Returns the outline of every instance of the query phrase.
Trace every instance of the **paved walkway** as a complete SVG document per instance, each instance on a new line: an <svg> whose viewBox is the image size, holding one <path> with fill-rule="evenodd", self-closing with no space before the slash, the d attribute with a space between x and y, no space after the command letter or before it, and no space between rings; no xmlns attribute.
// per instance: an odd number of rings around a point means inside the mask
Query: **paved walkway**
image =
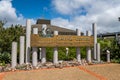
<svg viewBox="0 0 120 80"><path fill-rule="evenodd" d="M99 65L85 66L73 67L69 67L60 69L56 68L48 69L43 69L28 71L18 71L14 72L0 73L0 80L119 80L120 76L120 64L103 64Z"/></svg>
<svg viewBox="0 0 120 80"><path fill-rule="evenodd" d="M103 76L109 80L120 80L120 64L105 64L101 65L87 66L85 67L86 69L91 71L97 74L101 74L99 75Z"/></svg>

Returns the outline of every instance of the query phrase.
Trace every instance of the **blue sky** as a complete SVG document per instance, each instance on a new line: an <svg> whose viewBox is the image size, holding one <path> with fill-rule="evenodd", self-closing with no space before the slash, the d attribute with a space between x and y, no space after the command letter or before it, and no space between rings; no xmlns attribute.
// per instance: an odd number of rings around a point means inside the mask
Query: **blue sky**
<svg viewBox="0 0 120 80"><path fill-rule="evenodd" d="M120 0L0 0L0 20L6 18L8 22L7 23L5 26L8 27L12 24L18 24L25 25L26 23L26 19L31 19L32 24L35 24L37 19L42 18L46 19L50 19L52 25L56 25L62 27L75 30L77 28L79 28L81 31L86 32L86 30L88 30L92 31L92 23L96 23L97 25L97 27L98 33L115 32L116 32L120 31L120 21L119 23L118 18L120 15Z"/></svg>
<svg viewBox="0 0 120 80"><path fill-rule="evenodd" d="M54 12L51 7L52 5L51 4L51 0L13 0L12 3L14 8L16 8L18 15L20 13L24 15L26 19L27 18L36 18L34 19L41 17L42 17L50 19L52 18L51 14L52 16L52 12L53 14Z"/></svg>
<svg viewBox="0 0 120 80"><path fill-rule="evenodd" d="M50 19L58 17L61 17L69 19L69 15L63 15L57 12L56 9L55 10L53 3L52 5L52 0L13 0L12 2L13 6L17 11L16 10L17 14L23 14L25 18L31 18L36 19L41 18ZM27 3L29 4L26 4Z"/></svg>

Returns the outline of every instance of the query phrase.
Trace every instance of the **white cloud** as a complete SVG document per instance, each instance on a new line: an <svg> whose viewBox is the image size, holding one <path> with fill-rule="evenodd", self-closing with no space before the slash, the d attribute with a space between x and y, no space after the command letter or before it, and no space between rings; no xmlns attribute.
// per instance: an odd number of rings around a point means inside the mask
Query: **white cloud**
<svg viewBox="0 0 120 80"><path fill-rule="evenodd" d="M54 25L59 25L61 27L69 28L70 29L74 27L74 25L67 20L65 19L59 18L55 18L53 19L52 19L51 23Z"/></svg>
<svg viewBox="0 0 120 80"><path fill-rule="evenodd" d="M11 1L13 0L1 0L0 3L0 20L2 20L6 19L7 20L7 24L4 26L10 26L11 24L15 24L13 25L18 24L25 25L26 24L26 20L22 14L16 14L16 9L13 7ZM31 20L33 24L34 22L33 18L32 20Z"/></svg>
<svg viewBox="0 0 120 80"><path fill-rule="evenodd" d="M119 23L118 18L120 15L120 0L53 0L53 2L52 2L56 11L60 13L60 14L65 16L66 15L71 17L72 15L72 19L70 20L62 18L60 19L62 20L58 20L56 17L53 21L55 21L55 22L52 23L59 25L64 24L73 25L69 28L73 29L77 28L81 28L82 31L89 30L91 30L92 23L96 22L98 26L98 30L99 34L101 32L115 32L120 31L120 21ZM80 14L84 11L86 11L86 14ZM62 25L64 27L68 25ZM54 20L56 19L56 21Z"/></svg>
<svg viewBox="0 0 120 80"><path fill-rule="evenodd" d="M56 10L62 14L70 15L75 13L73 12L78 9L86 4L87 4L92 0L53 0L52 2L54 7L55 7ZM86 7L87 7L87 6L86 5Z"/></svg>

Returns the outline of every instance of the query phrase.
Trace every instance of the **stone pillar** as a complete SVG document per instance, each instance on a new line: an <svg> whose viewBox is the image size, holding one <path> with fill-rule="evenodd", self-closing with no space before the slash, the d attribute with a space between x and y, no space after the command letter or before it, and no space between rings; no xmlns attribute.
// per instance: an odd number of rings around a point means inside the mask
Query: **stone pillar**
<svg viewBox="0 0 120 80"><path fill-rule="evenodd" d="M107 52L107 62L110 63L110 51L109 50L105 51Z"/></svg>
<svg viewBox="0 0 120 80"><path fill-rule="evenodd" d="M87 62L90 63L91 63L91 48L89 47L87 47ZM92 36L91 35L90 31L87 31L86 35L88 36Z"/></svg>
<svg viewBox="0 0 120 80"><path fill-rule="evenodd" d="M33 66L37 66L37 61L38 63L37 56L38 48L37 47L33 47L32 50L33 50L32 57L32 64ZM38 28L33 28L33 34L38 34Z"/></svg>
<svg viewBox="0 0 120 80"><path fill-rule="evenodd" d="M39 49L39 60L41 60L41 56L42 52L41 53L42 49L40 47Z"/></svg>
<svg viewBox="0 0 120 80"><path fill-rule="evenodd" d="M37 66L37 61L38 63L37 58L37 53L38 49L35 47L33 47L32 50L32 64L34 67Z"/></svg>
<svg viewBox="0 0 120 80"><path fill-rule="evenodd" d="M78 46L76 49L76 57L77 61L81 63L81 59L80 48ZM81 36L81 33L79 29L77 29L76 32L77 32L77 36Z"/></svg>
<svg viewBox="0 0 120 80"><path fill-rule="evenodd" d="M33 28L33 34L38 34L38 28Z"/></svg>
<svg viewBox="0 0 120 80"><path fill-rule="evenodd" d="M93 57L96 61L96 52L97 54L96 50L97 38L97 27L95 23L92 24L93 30L94 42L94 53Z"/></svg>
<svg viewBox="0 0 120 80"><path fill-rule="evenodd" d="M14 68L16 67L17 63L17 42L12 42L12 53L11 51L12 55L11 57L12 57L11 63L11 67Z"/></svg>
<svg viewBox="0 0 120 80"><path fill-rule="evenodd" d="M56 46L54 49L53 59L53 63L56 64L58 63L58 50ZM54 35L58 35L58 31L54 31Z"/></svg>
<svg viewBox="0 0 120 80"><path fill-rule="evenodd" d="M20 54L19 58L19 62L20 66L22 64L24 64L24 50L25 38L24 36L20 36L20 52L19 56Z"/></svg>
<svg viewBox="0 0 120 80"><path fill-rule="evenodd" d="M31 54L30 47L30 41L31 29L31 22L29 18L26 22L26 60L25 58L26 63L29 63L30 61L30 52Z"/></svg>
<svg viewBox="0 0 120 80"><path fill-rule="evenodd" d="M46 63L46 48L42 48L41 52L42 50L41 59L41 63Z"/></svg>
<svg viewBox="0 0 120 80"><path fill-rule="evenodd" d="M96 57L98 62L100 62L101 61L100 56L100 43L98 43L96 44L97 48L97 57Z"/></svg>

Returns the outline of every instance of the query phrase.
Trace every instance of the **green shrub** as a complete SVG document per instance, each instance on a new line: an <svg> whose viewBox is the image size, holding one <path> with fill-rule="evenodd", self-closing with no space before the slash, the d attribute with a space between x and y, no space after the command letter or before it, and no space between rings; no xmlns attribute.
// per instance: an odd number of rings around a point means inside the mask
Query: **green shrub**
<svg viewBox="0 0 120 80"><path fill-rule="evenodd" d="M107 54L103 53L101 55L101 60L106 61L107 61Z"/></svg>
<svg viewBox="0 0 120 80"><path fill-rule="evenodd" d="M76 47L69 47L68 57L67 55L66 57L66 48L64 47L59 47L58 50L58 59L61 60L74 60L72 59L76 58ZM53 53L53 48L46 48L47 53L46 51L47 55L46 53L47 61L52 61L53 59L53 55L54 51ZM86 47L82 47L80 48L81 56L82 58L86 58Z"/></svg>
<svg viewBox="0 0 120 80"><path fill-rule="evenodd" d="M116 63L120 63L120 59L112 59L111 62Z"/></svg>
<svg viewBox="0 0 120 80"><path fill-rule="evenodd" d="M49 48L51 47L47 48L46 49L46 55L47 61L53 61L53 48Z"/></svg>
<svg viewBox="0 0 120 80"><path fill-rule="evenodd" d="M67 55L66 60L74 60L72 59L76 58L76 48L74 47L70 47L69 50L68 57Z"/></svg>
<svg viewBox="0 0 120 80"><path fill-rule="evenodd" d="M67 56L66 58L66 49L64 47L60 47L59 49L58 47L58 59L61 60L66 60Z"/></svg>
<svg viewBox="0 0 120 80"><path fill-rule="evenodd" d="M11 58L10 53L4 52L5 53L0 53L0 63L4 63L3 64L5 63L6 64L11 62Z"/></svg>
<svg viewBox="0 0 120 80"><path fill-rule="evenodd" d="M81 58L86 58L86 47L82 47L80 48Z"/></svg>

